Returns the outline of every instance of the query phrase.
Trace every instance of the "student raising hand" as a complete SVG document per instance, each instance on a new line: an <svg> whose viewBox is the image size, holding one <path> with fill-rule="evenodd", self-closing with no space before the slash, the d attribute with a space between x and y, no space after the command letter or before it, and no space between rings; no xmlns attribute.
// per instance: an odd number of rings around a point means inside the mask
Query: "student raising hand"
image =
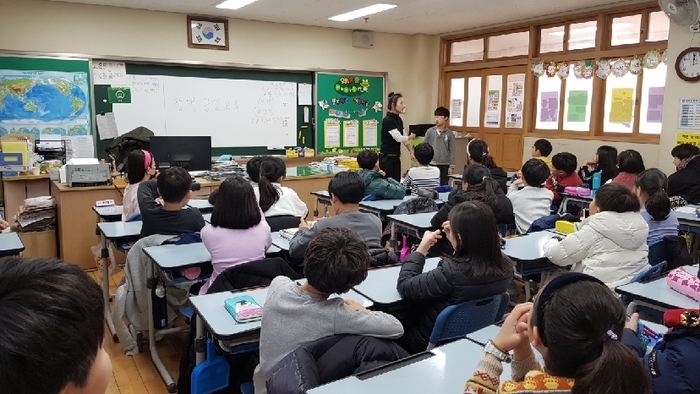
<svg viewBox="0 0 700 394"><path fill-rule="evenodd" d="M419 247L415 250L425 256L427 255L429 250L438 240L442 238L440 229L435 231L425 231L422 238L421 242Z"/></svg>

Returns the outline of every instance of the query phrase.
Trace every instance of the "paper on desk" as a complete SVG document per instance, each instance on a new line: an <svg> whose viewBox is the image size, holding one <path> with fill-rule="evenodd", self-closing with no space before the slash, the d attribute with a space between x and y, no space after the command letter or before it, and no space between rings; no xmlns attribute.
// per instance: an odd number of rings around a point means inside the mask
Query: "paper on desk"
<svg viewBox="0 0 700 394"><path fill-rule="evenodd" d="M117 138L118 136L118 131L115 117L114 113L106 113L103 115L97 115L96 120L98 132L101 140Z"/></svg>
<svg viewBox="0 0 700 394"><path fill-rule="evenodd" d="M696 207L688 206L684 206L679 208L678 209L677 207L676 212L688 213L692 214L696 212Z"/></svg>
<svg viewBox="0 0 700 394"><path fill-rule="evenodd" d="M305 83L299 83L298 86L298 105L312 105L312 85Z"/></svg>

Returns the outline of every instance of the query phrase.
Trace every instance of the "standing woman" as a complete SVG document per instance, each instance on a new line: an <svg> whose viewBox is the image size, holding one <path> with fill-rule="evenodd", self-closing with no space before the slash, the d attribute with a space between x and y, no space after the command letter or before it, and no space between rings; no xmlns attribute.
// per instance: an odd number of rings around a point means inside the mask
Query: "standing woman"
<svg viewBox="0 0 700 394"><path fill-rule="evenodd" d="M404 135L404 128L403 121L399 115L405 111L405 106L403 97L401 93L390 92L388 96L387 115L382 121L381 136L382 139L380 151L380 158L379 162L381 170L384 171L386 177L394 178L397 182L401 180L401 163L400 159L401 151L401 144L405 145L412 158L413 156L410 141L416 138L415 134Z"/></svg>

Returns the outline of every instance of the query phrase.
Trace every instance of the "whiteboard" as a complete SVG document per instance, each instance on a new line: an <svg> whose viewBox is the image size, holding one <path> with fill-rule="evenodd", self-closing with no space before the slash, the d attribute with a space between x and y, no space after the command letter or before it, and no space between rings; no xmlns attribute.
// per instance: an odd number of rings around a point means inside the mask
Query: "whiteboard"
<svg viewBox="0 0 700 394"><path fill-rule="evenodd" d="M129 83L132 88L132 102L128 104L113 104L119 134L123 134L139 126L149 127L155 135L178 136L211 135L213 147L273 147L296 146L297 106L297 84L293 82L198 78L187 77L129 75Z"/></svg>

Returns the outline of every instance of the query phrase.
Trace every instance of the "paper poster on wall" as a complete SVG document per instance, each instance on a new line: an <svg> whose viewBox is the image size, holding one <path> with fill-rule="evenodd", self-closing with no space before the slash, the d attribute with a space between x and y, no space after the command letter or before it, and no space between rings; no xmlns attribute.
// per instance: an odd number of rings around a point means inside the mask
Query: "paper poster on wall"
<svg viewBox="0 0 700 394"><path fill-rule="evenodd" d="M459 99L452 99L451 103L451 107L450 111L451 119L460 119L462 116L462 110L463 100Z"/></svg>
<svg viewBox="0 0 700 394"><path fill-rule="evenodd" d="M558 108L559 100L559 92L555 91L548 92L542 92L540 97L541 105L540 122L558 122L558 116L559 112Z"/></svg>
<svg viewBox="0 0 700 394"><path fill-rule="evenodd" d="M110 85L115 86L127 84L127 76L125 68L125 63L121 62L97 61L93 61L92 66L92 72L94 85Z"/></svg>
<svg viewBox="0 0 700 394"><path fill-rule="evenodd" d="M99 134L100 140L117 138L119 136L115 117L113 113L106 113L104 114L98 114L96 117L97 130Z"/></svg>
<svg viewBox="0 0 700 394"><path fill-rule="evenodd" d="M522 128L523 97L524 89L524 82L519 81L517 82L512 82L508 84L507 94L506 117L506 128Z"/></svg>
<svg viewBox="0 0 700 394"><path fill-rule="evenodd" d="M329 118L324 121L324 145L327 147L340 147L340 120L333 118Z"/></svg>
<svg viewBox="0 0 700 394"><path fill-rule="evenodd" d="M359 128L359 122L356 120L351 120L349 121L343 121L343 145L346 147L357 147L359 144L359 134L358 136Z"/></svg>
<svg viewBox="0 0 700 394"><path fill-rule="evenodd" d="M700 130L700 98L681 98L680 101L679 115L678 128L687 129L696 129Z"/></svg>
<svg viewBox="0 0 700 394"><path fill-rule="evenodd" d="M676 135L676 145L683 144L691 144L700 147L700 133L686 132L677 132Z"/></svg>
<svg viewBox="0 0 700 394"><path fill-rule="evenodd" d="M362 129L363 135L363 146L377 146L377 138L378 122L374 118L369 120L363 120L362 125L363 131Z"/></svg>
<svg viewBox="0 0 700 394"><path fill-rule="evenodd" d="M634 88L612 88L612 102L609 117L609 122L614 123L628 123L632 121Z"/></svg>
<svg viewBox="0 0 700 394"><path fill-rule="evenodd" d="M648 98L647 123L662 123L662 117L664 98L664 87L651 87L648 94Z"/></svg>
<svg viewBox="0 0 700 394"><path fill-rule="evenodd" d="M312 98L312 85L305 83L299 83L298 86L298 105L313 105Z"/></svg>
<svg viewBox="0 0 700 394"><path fill-rule="evenodd" d="M588 91L582 90L573 90L569 92L567 101L568 105L567 116L567 122L585 122L586 120L588 100Z"/></svg>
<svg viewBox="0 0 700 394"><path fill-rule="evenodd" d="M485 117L485 126L495 128L500 127L500 90L488 90L487 103Z"/></svg>

